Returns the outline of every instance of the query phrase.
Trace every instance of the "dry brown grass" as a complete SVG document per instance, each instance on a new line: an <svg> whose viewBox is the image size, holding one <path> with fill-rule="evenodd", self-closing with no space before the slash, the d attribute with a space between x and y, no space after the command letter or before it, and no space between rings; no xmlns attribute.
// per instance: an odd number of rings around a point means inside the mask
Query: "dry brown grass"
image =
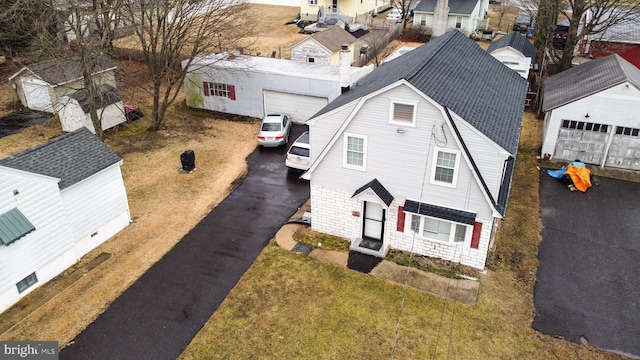
<svg viewBox="0 0 640 360"><path fill-rule="evenodd" d="M278 58L287 58L291 56L290 47L307 36L299 33L300 29L295 24L285 25L287 23L295 19L296 15L299 11L299 7L293 7L257 4L252 4L247 7L247 12L242 14L243 17L251 19L259 19L260 23L259 32L254 29L246 29L246 33L238 35L239 41L237 45L238 48L243 48L244 52L248 54L268 57L275 51ZM115 46L118 47L134 49L138 46L139 42L136 35L131 35L115 41ZM261 31L264 29L268 29L268 31ZM238 21L245 21L242 18ZM251 25L258 25L254 23Z"/></svg>

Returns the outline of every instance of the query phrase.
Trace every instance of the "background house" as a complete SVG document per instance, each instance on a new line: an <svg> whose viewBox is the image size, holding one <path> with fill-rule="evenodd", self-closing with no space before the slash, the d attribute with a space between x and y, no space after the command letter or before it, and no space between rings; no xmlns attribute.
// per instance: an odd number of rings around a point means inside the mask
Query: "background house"
<svg viewBox="0 0 640 360"><path fill-rule="evenodd" d="M309 126L312 166L302 177L310 180L312 229L350 239L352 250L383 257L390 248L448 260L483 269L497 220L505 216L520 133L526 86L523 78L497 61L461 32L453 31L382 65L307 121Z"/></svg>
<svg viewBox="0 0 640 360"><path fill-rule="evenodd" d="M122 160L85 127L1 160L0 167L0 312L5 310L31 291L54 277L72 265L87 253L126 227L130 222L128 202L120 168Z"/></svg>
<svg viewBox="0 0 640 360"><path fill-rule="evenodd" d="M291 48L291 60L299 62L316 64L321 65L339 65L342 45L346 44L352 56L351 63L354 59L355 53L354 49L357 38L350 33L339 26L333 26L325 31L315 33L295 44Z"/></svg>
<svg viewBox="0 0 640 360"><path fill-rule="evenodd" d="M300 0L300 12L301 20L306 21L315 21L330 25L334 25L340 22L343 24L349 24L352 31L358 29L358 24L365 20L368 14L376 14L390 8L391 4L390 0Z"/></svg>
<svg viewBox="0 0 640 360"><path fill-rule="evenodd" d="M282 113L290 115L294 122L302 123L328 103L340 95L343 88L347 88L370 71L372 67L358 68L350 66L351 53L347 50L342 52L343 61L339 66L304 63L283 59L256 57L229 53L212 55L196 59L190 66L184 83L187 106L259 118L271 113Z"/></svg>
<svg viewBox="0 0 640 360"><path fill-rule="evenodd" d="M89 100L85 91L81 90L64 96L60 98L58 114L64 131L71 132L84 126L95 134L95 129L89 113ZM119 91L114 87L108 84L104 84L98 87L98 93L95 97L94 102L98 108L97 112L98 116L101 120L103 130L111 128L126 121L124 106Z"/></svg>
<svg viewBox="0 0 640 360"><path fill-rule="evenodd" d="M520 74L523 78L528 79L529 71L535 60L536 48L527 38L516 32L512 32L491 43L487 50L488 53L508 67Z"/></svg>
<svg viewBox="0 0 640 360"><path fill-rule="evenodd" d="M545 115L541 155L550 154L553 158L571 161L578 159L586 163L607 167L640 170L640 70L616 54L589 61L546 79L543 106Z"/></svg>
<svg viewBox="0 0 640 360"><path fill-rule="evenodd" d="M16 93L21 104L29 109L53 113L58 111L57 105L61 97L84 88L81 64L79 58L67 58L65 59L54 59L26 66L11 76L9 80ZM107 84L116 87L115 72L116 66L107 56L102 56L97 59L92 75L92 80L96 85Z"/></svg>
<svg viewBox="0 0 640 360"><path fill-rule="evenodd" d="M485 28L488 22L484 20L487 12L489 3L488 0L421 0L414 10L413 26L418 26L431 29L433 36L437 37L453 29L457 29L470 36L476 29Z"/></svg>

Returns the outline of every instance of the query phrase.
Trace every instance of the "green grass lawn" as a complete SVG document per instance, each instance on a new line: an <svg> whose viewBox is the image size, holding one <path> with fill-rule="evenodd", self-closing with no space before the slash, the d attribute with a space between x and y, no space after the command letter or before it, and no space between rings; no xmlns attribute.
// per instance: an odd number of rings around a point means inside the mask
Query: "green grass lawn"
<svg viewBox="0 0 640 360"><path fill-rule="evenodd" d="M526 113L507 219L498 228L495 251L491 255L486 275L482 275L477 306L463 305L408 289L405 294L402 286L338 266L281 249L273 242L269 244L181 356L185 359L475 359L616 359L620 357L541 334L531 329L534 314L533 289L537 264L536 251L541 229L538 213L538 169L534 151L540 139L540 121Z"/></svg>

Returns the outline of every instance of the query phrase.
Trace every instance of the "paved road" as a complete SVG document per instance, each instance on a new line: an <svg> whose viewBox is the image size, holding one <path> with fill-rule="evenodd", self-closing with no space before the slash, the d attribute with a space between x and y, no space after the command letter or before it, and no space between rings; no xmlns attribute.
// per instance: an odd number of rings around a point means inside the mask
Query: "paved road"
<svg viewBox="0 0 640 360"><path fill-rule="evenodd" d="M217 308L264 247L277 231L295 212L309 196L309 183L288 174L284 162L285 148L277 149L258 149L248 157L249 173L239 187L233 192L167 254L151 268L86 329L74 339L74 343L61 351L60 359L176 359ZM294 126L290 142L303 131L301 126ZM188 217L190 214L174 214L179 217Z"/></svg>
<svg viewBox="0 0 640 360"><path fill-rule="evenodd" d="M543 240L538 249L539 266L534 294L536 314L533 324L534 329L549 334L558 335L574 342L586 342L603 350L640 357L640 183L604 178L597 179L599 185L591 187L586 193L571 192L557 180L542 173L540 184L542 231Z"/></svg>

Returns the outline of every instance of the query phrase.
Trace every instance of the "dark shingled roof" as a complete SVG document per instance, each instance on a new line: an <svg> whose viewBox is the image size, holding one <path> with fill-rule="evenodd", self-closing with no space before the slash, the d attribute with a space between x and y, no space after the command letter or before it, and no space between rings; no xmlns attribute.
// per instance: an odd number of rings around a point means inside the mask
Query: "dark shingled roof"
<svg viewBox="0 0 640 360"><path fill-rule="evenodd" d="M109 105L113 104L122 100L121 96L118 90L114 87L108 84L101 84L97 89L97 93L94 98L94 102L98 109L103 108ZM86 91L82 90L79 90L70 95L70 97L76 100L82 108L85 114L89 112L89 103Z"/></svg>
<svg viewBox="0 0 640 360"><path fill-rule="evenodd" d="M617 54L614 54L609 56L594 60L589 61L564 71L547 79L545 87L543 103L543 111L548 111L628 81L640 89L640 70Z"/></svg>
<svg viewBox="0 0 640 360"><path fill-rule="evenodd" d="M456 222L471 225L475 222L476 215L477 214L461 210L452 209L435 205L408 200L406 200L403 209L404 211L437 218Z"/></svg>
<svg viewBox="0 0 640 360"><path fill-rule="evenodd" d="M470 15L473 11L475 7L479 0L449 0L448 3L449 10L449 14L466 14ZM422 12L433 13L437 2L437 0L422 0L416 7L413 12Z"/></svg>
<svg viewBox="0 0 640 360"><path fill-rule="evenodd" d="M381 200L388 206L390 206L394 198L391 194L377 179L373 179L373 180L356 190L352 196L353 198L367 189L372 189Z"/></svg>
<svg viewBox="0 0 640 360"><path fill-rule="evenodd" d="M52 85L59 85L74 80L83 78L81 63L77 57L70 57L72 58L59 59L55 59L29 65L25 67L46 82ZM93 70L93 74L101 72L116 67L115 63L107 56L101 55L96 59L96 63Z"/></svg>
<svg viewBox="0 0 640 360"><path fill-rule="evenodd" d="M0 160L0 165L11 168L61 179L58 185L61 190L77 183L120 161L120 157L111 150L84 126L83 127L79 129L4 159Z"/></svg>
<svg viewBox="0 0 640 360"><path fill-rule="evenodd" d="M527 83L520 75L502 64L459 31L454 30L432 41L382 65L358 81L356 85L327 105L311 118L316 117L404 79L430 98L453 111L512 155L516 154L519 140Z"/></svg>
<svg viewBox="0 0 640 360"><path fill-rule="evenodd" d="M495 50L507 47L511 47L521 52L523 55L532 59L532 63L535 62L536 49L534 45L524 36L517 32L513 32L503 36L495 42L491 43L487 50L490 55Z"/></svg>
<svg viewBox="0 0 640 360"><path fill-rule="evenodd" d="M311 35L311 39L312 38L325 47L334 53L340 50L342 44L351 44L357 41L357 38L347 31L343 29L339 26L333 26L326 30Z"/></svg>

